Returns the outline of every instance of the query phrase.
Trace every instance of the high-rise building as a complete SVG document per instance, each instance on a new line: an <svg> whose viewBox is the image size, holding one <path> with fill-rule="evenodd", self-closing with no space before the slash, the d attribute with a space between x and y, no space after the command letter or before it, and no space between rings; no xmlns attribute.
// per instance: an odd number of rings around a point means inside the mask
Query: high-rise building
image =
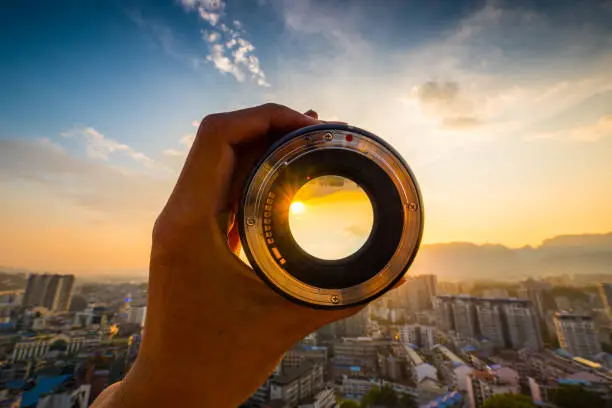
<svg viewBox="0 0 612 408"><path fill-rule="evenodd" d="M65 311L69 310L71 298L74 285L75 279L74 275L64 275L60 281L59 286L59 290L57 304L57 310Z"/></svg>
<svg viewBox="0 0 612 408"><path fill-rule="evenodd" d="M492 342L496 347L503 348L505 347L505 340L502 325L501 306L500 302L484 299L478 302L475 302L476 306L476 312L478 321L478 325L480 329L480 334Z"/></svg>
<svg viewBox="0 0 612 408"><path fill-rule="evenodd" d="M128 311L127 322L131 324L137 324L144 328L146 318L147 306L143 306L141 307L131 307Z"/></svg>
<svg viewBox="0 0 612 408"><path fill-rule="evenodd" d="M542 338L539 323L531 302L527 300L482 298L460 295L462 296L437 296L435 302L436 307L437 327L444 332L452 332L468 339L486 338L498 348L507 348L520 349L526 347L536 350L542 349Z"/></svg>
<svg viewBox="0 0 612 408"><path fill-rule="evenodd" d="M35 307L39 306L44 307L52 311L63 311L68 310L75 278L74 275L42 274L31 274L28 278L26 289L23 300L22 305L28 307Z"/></svg>
<svg viewBox="0 0 612 408"><path fill-rule="evenodd" d="M608 318L612 319L612 284L608 283L602 283L599 287L599 291L601 299L606 311Z"/></svg>
<svg viewBox="0 0 612 408"><path fill-rule="evenodd" d="M433 300L437 294L437 276L432 274L428 274L426 275L420 275L416 278L423 282L424 290L424 296L420 300L421 311L424 310L429 310L433 309Z"/></svg>
<svg viewBox="0 0 612 408"><path fill-rule="evenodd" d="M518 300L510 300L502 303L502 312L503 320L507 328L507 342L506 347L518 350L526 347L534 351L541 350L543 346L542 336L538 318L531 302Z"/></svg>
<svg viewBox="0 0 612 408"><path fill-rule="evenodd" d="M336 322L335 327L336 331L336 335L346 337L359 337L366 336L367 334L369 322L369 314L366 308L358 313L340 321Z"/></svg>
<svg viewBox="0 0 612 408"><path fill-rule="evenodd" d="M399 333L400 341L404 344L411 344L427 351L431 349L437 342L436 328L432 326L414 324L410 325L404 325L399 327Z"/></svg>
<svg viewBox="0 0 612 408"><path fill-rule="evenodd" d="M452 304L452 314L454 321L454 331L461 336L468 338L476 338L478 333L477 328L477 317L475 303L472 298L465 296L460 296L455 298Z"/></svg>
<svg viewBox="0 0 612 408"><path fill-rule="evenodd" d="M547 290L552 289L550 283L542 281L537 281L530 278L522 282L518 291L518 298L525 300L530 300L532 303L539 318L542 319L546 316L545 304L543 295Z"/></svg>
<svg viewBox="0 0 612 408"><path fill-rule="evenodd" d="M574 313L561 312L555 314L554 321L560 345L562 349L573 356L589 358L596 354L601 352L601 345L599 341L596 327L592 317L587 315Z"/></svg>
<svg viewBox="0 0 612 408"><path fill-rule="evenodd" d="M437 296L434 300L434 306L436 318L436 327L440 330L445 333L450 332L455 330L454 320L453 313L453 301L454 297L446 295L444 296Z"/></svg>

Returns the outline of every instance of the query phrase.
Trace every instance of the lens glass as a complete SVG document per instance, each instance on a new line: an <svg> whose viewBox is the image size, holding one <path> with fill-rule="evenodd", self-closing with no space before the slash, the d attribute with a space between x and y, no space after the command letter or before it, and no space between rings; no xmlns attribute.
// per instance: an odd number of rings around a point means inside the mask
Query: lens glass
<svg viewBox="0 0 612 408"><path fill-rule="evenodd" d="M294 239L301 248L312 256L326 260L335 260L347 257L359 250L368 239L373 225L373 210L372 205L366 193L359 185L348 179L340 176L324 176L310 180L300 188L294 197L289 210L289 225Z"/></svg>

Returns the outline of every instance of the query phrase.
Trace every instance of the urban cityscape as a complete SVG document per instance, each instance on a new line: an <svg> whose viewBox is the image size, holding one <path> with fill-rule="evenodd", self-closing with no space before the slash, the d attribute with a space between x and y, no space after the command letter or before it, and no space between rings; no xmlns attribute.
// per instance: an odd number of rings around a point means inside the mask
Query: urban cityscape
<svg viewBox="0 0 612 408"><path fill-rule="evenodd" d="M612 283L605 283L606 276L553 276L537 280L529 279L513 283L488 281L454 282L439 281L435 274L409 275L407 283L370 304L356 315L320 328L291 347L269 378L240 408L458 407L533 406L558 407L608 407L612 399L612 294ZM147 282L80 282L74 275L3 273L0 300L0 387L0 407L32 407L87 408L106 386L122 379L136 359L146 315ZM516 405L495 405L497 400L513 401Z"/></svg>

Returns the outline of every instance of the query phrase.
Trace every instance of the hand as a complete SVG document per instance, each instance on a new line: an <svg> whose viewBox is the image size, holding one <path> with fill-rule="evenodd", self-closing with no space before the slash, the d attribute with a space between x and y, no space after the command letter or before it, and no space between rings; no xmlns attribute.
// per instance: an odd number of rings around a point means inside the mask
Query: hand
<svg viewBox="0 0 612 408"><path fill-rule="evenodd" d="M360 308L341 310L316 310L292 303L263 284L252 270L238 259L239 243L237 225L234 216L248 174L255 163L278 137L301 127L321 123L314 112L302 114L283 106L268 104L258 107L208 116L203 120L174 190L154 227L150 265L148 306L145 330L137 362L113 397L112 406L178 406L235 407L246 400L266 379L278 363L286 350L309 333L324 325L358 312Z"/></svg>

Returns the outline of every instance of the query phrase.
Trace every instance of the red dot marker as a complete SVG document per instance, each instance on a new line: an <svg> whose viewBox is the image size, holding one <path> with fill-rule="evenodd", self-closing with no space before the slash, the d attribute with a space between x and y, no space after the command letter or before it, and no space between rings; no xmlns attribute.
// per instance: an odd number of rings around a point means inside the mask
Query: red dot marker
<svg viewBox="0 0 612 408"><path fill-rule="evenodd" d="M352 134L348 134L345 136L345 140L348 142L351 142L353 140L353 136Z"/></svg>

